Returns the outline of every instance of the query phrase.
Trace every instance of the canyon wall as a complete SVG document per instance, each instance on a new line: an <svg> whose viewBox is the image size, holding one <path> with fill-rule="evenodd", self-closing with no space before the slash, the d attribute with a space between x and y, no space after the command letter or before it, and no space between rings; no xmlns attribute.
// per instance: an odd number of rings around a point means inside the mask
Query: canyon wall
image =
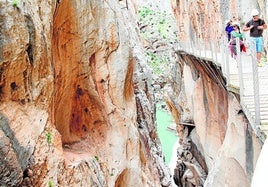
<svg viewBox="0 0 268 187"><path fill-rule="evenodd" d="M252 129L239 103L239 95L229 91L226 86L226 82L221 72L221 67L208 60L197 58L182 51L178 51L179 58L177 71L178 79L181 83L174 92L178 92L168 100L168 104L174 117L177 118L177 130L180 135L180 145L177 151L177 165L174 171L174 177L175 181L178 186L188 185L203 186L226 186L230 187L241 186L250 186L253 174L260 151L263 143L256 135ZM240 22L242 27L243 22L250 18L251 9L258 8L261 12L261 17L266 18L265 6L263 2L251 1L247 3L235 1L179 1L172 1L173 12L177 20L180 41L188 41L200 39L208 43L217 40L225 39L224 30L224 21L231 18Z"/></svg>
<svg viewBox="0 0 268 187"><path fill-rule="evenodd" d="M259 0L255 1L248 0L244 1L240 0L220 0L222 1L214 0L199 0L195 1L179 0L171 0L173 12L177 20L179 40L196 40L211 41L218 40L223 37L225 37L224 29L225 27L225 20L231 20L239 22L241 26L242 26L251 19L251 10L257 8L260 12L260 17L267 22L267 15L266 8L267 2ZM268 34L264 33L265 41Z"/></svg>
<svg viewBox="0 0 268 187"><path fill-rule="evenodd" d="M262 145L262 143L256 135L250 125L243 112L239 102L239 96L232 92L228 92L225 86L226 82L221 73L220 67L209 61L203 60L178 50L179 60L179 66L181 69L178 74L182 84L177 93L169 102L172 107L173 114L178 112L180 121L177 124L177 130L180 135L180 145L177 151L177 164L174 173L174 178L177 185L180 186L187 184L206 186L224 186L233 187L241 185L244 186L250 186L254 170Z"/></svg>
<svg viewBox="0 0 268 187"><path fill-rule="evenodd" d="M1 0L0 5L1 34L0 43L0 83L1 113L0 128L1 150L0 163L0 186L154 186L170 186L170 174L164 163L159 140L156 132L153 99L150 80L150 69L146 64L143 48L139 39L138 30L136 26L136 4L131 1L86 1L65 0L57 1L23 1L13 2Z"/></svg>
<svg viewBox="0 0 268 187"><path fill-rule="evenodd" d="M135 1L93 0L12 1L0 0L0 137L0 186L106 186L110 187L141 186L171 186L171 175L165 164L156 128L153 83L159 83L152 76L153 72L147 63L144 46L151 47L151 52L164 46L159 41L152 46L146 44L146 40L141 40L136 16L137 8ZM262 144L254 134L239 104L239 96L226 90L224 79L217 66L212 63L178 51L173 60L178 58L177 63L170 66L172 83L169 84L167 103L175 119L182 146L178 150L178 160L174 178L177 185L186 184L213 186L249 186L258 155ZM264 9L259 1L246 4L235 1L182 1L172 0L172 7L177 20L178 31L180 40L222 38L224 20L234 16L234 19L246 19L247 13L240 11L248 7L258 6L264 16Z"/></svg>

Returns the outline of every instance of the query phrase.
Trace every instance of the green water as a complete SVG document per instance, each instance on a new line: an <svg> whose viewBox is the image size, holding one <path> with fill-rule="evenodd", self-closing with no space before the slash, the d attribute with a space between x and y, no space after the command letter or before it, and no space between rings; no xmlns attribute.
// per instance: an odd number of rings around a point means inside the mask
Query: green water
<svg viewBox="0 0 268 187"><path fill-rule="evenodd" d="M171 131L166 128L171 124L174 124L174 121L172 117L169 112L165 111L166 110L159 109L159 107L158 106L156 111L157 127L158 133L162 146L162 150L165 157L165 163L168 164L169 164L171 158L173 146L176 141L178 139L178 135L177 137L174 131Z"/></svg>

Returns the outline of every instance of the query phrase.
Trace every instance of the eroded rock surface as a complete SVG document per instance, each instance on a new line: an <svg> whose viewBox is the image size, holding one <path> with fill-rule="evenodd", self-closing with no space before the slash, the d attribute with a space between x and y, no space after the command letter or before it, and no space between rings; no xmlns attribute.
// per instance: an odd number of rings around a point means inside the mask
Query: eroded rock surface
<svg viewBox="0 0 268 187"><path fill-rule="evenodd" d="M0 62L0 108L1 112L0 129L1 167L0 182L1 186L150 186L170 186L170 175L164 163L155 127L153 99L151 92L150 74L143 75L144 72L151 72L144 61L144 52L139 38L137 26L135 21L136 9L134 2L126 2L112 0L106 1L86 1L63 0L59 1L20 1L14 6L8 1L0 1L1 10L0 15L1 23Z"/></svg>
<svg viewBox="0 0 268 187"><path fill-rule="evenodd" d="M176 110L180 115L180 121L178 131L180 134L180 145L177 151L178 158L176 167L174 171L174 177L175 183L179 186L187 185L202 186L236 186L241 183L244 186L250 186L251 179L262 144L254 132L242 111L237 95L226 90L224 84L225 80L221 78L219 69L209 61L198 59L193 56L179 52L180 59L179 62L183 70L181 75L182 85L179 93L171 99L173 106L172 110ZM234 172L238 178L234 178ZM219 174L224 172L224 175Z"/></svg>

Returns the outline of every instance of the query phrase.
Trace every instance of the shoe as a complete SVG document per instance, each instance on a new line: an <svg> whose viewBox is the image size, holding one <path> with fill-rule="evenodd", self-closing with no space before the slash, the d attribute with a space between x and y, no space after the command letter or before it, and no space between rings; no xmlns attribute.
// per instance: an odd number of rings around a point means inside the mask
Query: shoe
<svg viewBox="0 0 268 187"><path fill-rule="evenodd" d="M259 67L262 67L263 66L261 62L257 63L258 68Z"/></svg>

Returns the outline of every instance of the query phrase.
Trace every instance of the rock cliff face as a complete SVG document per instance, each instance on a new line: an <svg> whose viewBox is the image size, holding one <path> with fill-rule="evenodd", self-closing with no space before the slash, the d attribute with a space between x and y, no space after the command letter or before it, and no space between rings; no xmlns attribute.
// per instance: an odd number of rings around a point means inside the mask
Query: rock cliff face
<svg viewBox="0 0 268 187"><path fill-rule="evenodd" d="M181 137L180 141L181 145L178 149L177 154L178 157L177 166L174 172L174 178L177 185L182 186L186 184L191 185L212 186L250 186L257 159L261 149L262 143L254 133L241 108L239 101L239 96L227 90L225 86L225 81L218 66L209 61L197 58L180 51L178 51L179 59L177 73L181 85L174 89L175 94L167 103L177 121L177 130ZM172 1L173 11L177 19L180 38L182 40L187 40L200 39L208 42L216 39L220 39L223 35L222 24L230 15L234 15L234 19L242 21L246 16L241 16L241 7L239 2L230 1L223 3L216 1ZM260 10L264 9L260 3L256 2L251 2L246 10L260 6Z"/></svg>
<svg viewBox="0 0 268 187"><path fill-rule="evenodd" d="M171 0L173 12L177 19L177 23L179 36L180 40L199 39L206 41L212 41L220 38L224 36L224 24L225 20L230 19L238 22L242 25L248 21L251 17L251 10L255 8L260 9L260 16L265 20L267 20L266 7L265 1L257 0L258 1L252 0L254 1L248 0L244 1L224 0L219 1L217 0L199 0L195 1L179 0ZM266 34L263 35L266 37Z"/></svg>
<svg viewBox="0 0 268 187"><path fill-rule="evenodd" d="M194 185L209 186L250 186L252 176L261 146L261 142L255 134L242 111L239 101L238 96L226 90L225 86L225 81L222 77L220 68L208 61L202 60L190 55L178 52L180 58L178 63L181 70L179 78L182 82L182 85L174 98L169 102L172 107L173 114L177 113L181 115L177 125L181 139L177 154L178 160L174 175L175 182L179 187L190 183ZM234 178L234 172L237 177Z"/></svg>
<svg viewBox="0 0 268 187"><path fill-rule="evenodd" d="M131 1L76 1L72 0L50 1L20 1L12 6L11 2L0 0L1 35L0 42L0 95L1 101L0 108L1 112L0 129L0 186L154 186L170 186L170 175L164 163L155 126L153 98L150 89L150 71L144 60L144 53L139 38L135 21L135 4Z"/></svg>
<svg viewBox="0 0 268 187"><path fill-rule="evenodd" d="M0 0L0 156L0 186L106 186L110 187L141 186L171 186L170 174L164 163L155 123L151 70L147 65L145 53L139 37L139 29L136 22L137 7L134 1L99 0L83 1L71 0L33 1L8 1ZM180 52L178 52L178 61L173 68L173 89L167 104L175 119L182 146L178 150L178 160L174 178L179 187L187 183L197 186L249 186L261 144L252 131L241 109L238 96L226 90L224 81L218 67L211 63ZM221 38L223 20L235 15L235 19L239 19L237 2L223 3L228 7L224 7L217 1L172 1L173 12L177 17L178 28L180 39L197 38L208 40L210 37ZM247 4L250 6L261 5L256 3ZM226 13L225 8L231 11Z"/></svg>

